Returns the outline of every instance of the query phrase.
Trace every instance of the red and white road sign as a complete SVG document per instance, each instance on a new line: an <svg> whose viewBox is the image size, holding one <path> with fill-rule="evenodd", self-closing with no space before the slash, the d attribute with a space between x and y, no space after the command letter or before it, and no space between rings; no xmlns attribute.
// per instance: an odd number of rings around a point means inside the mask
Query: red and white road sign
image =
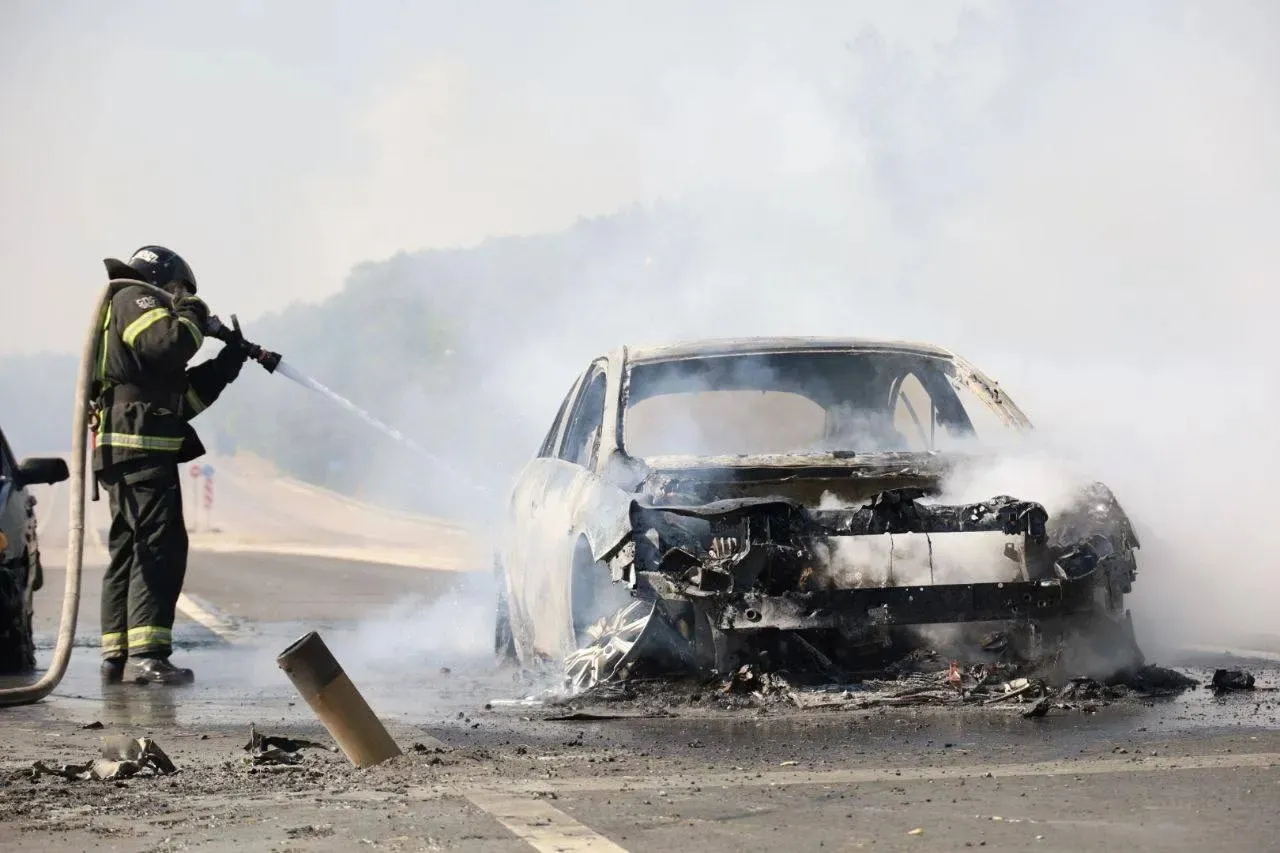
<svg viewBox="0 0 1280 853"><path fill-rule="evenodd" d="M206 510L210 510L213 500L213 477L205 477L204 500L204 505Z"/></svg>

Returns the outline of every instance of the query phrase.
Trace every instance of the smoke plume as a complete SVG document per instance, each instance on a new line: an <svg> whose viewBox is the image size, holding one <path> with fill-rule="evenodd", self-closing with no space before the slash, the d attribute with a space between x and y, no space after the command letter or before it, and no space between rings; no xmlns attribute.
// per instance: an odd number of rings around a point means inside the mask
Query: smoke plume
<svg viewBox="0 0 1280 853"><path fill-rule="evenodd" d="M562 241L573 264L537 269L469 300L456 288L458 316L484 317L456 345L472 355L509 433L472 441L487 409L452 408L456 428L435 427L471 469L490 467L494 483L505 483L536 446L572 380L594 355L620 344L751 334L867 335L931 340L957 349L995 377L1036 423L1035 444L954 486L973 496L1008 493L1058 507L1078 482L1108 482L1134 519L1143 544L1133 609L1147 640L1226 642L1271 627L1271 602L1279 592L1270 501L1280 469L1265 428L1277 411L1276 382L1267 370L1274 300L1268 274L1280 267L1280 249L1270 232L1280 210L1280 169L1273 154L1280 139L1280 64L1261 33L1274 32L1280 16L1272 5L1128 2L1098 5L992 3L960 10L926 40L901 27L849 18L838 28L800 31L799 18L747 11L734 35L759 50L667 51L658 79L663 98L645 102L646 133L625 167L662 189L640 208L576 226ZM545 242L486 243L474 252L556 258ZM598 170L612 151L606 140L590 167ZM584 116L595 101L581 95Z"/></svg>

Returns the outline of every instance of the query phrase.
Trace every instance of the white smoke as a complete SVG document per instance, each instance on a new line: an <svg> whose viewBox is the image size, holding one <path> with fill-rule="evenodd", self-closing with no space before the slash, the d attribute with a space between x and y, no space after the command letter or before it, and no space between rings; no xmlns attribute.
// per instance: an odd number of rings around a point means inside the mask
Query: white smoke
<svg viewBox="0 0 1280 853"><path fill-rule="evenodd" d="M1092 5L997 3L951 10L914 30L910 22L871 19L863 6L839 17L747 8L724 33L701 18L696 50L648 30L644 47L620 36L617 57L566 54L566 67L599 79L631 79L634 61L659 70L634 99L611 91L609 114L644 126L623 148L613 135L596 136L565 183L593 182L602 171L623 196L673 199L681 213L667 222L681 238L602 244L584 263L592 283L508 309L496 297L480 334L493 357L495 383L541 433L572 378L592 356L616 345L731 334L859 334L932 340L954 347L1001 381L1037 425L1034 445L950 485L969 498L1011 493L1059 508L1082 481L1106 481L1133 517L1143 544L1133 607L1144 636L1181 640L1272 630L1271 601L1279 593L1269 501L1280 472L1266 426L1280 411L1269 358L1275 299L1269 276L1280 264L1271 224L1280 220L1280 99L1280 63L1265 34L1277 32L1280 12L1268 3L1124 2ZM576 89L569 74L551 117L587 121L599 103L594 87ZM519 442L531 449L541 436L532 429Z"/></svg>

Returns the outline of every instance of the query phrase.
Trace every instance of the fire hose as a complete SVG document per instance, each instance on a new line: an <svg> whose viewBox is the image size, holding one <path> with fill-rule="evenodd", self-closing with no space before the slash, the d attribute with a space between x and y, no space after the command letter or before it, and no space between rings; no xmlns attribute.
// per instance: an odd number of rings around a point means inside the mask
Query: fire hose
<svg viewBox="0 0 1280 853"><path fill-rule="evenodd" d="M0 706L32 704L46 697L60 682L64 676L74 642L80 598L84 537L85 484L91 398L95 368L105 329L105 313L115 294L125 287L145 287L166 305L171 305L173 299L164 290L133 280L113 279L105 285L95 306L90 329L82 348L75 392L69 490L69 518L66 577L60 624L52 660L43 676L32 684L0 689ZM271 373L279 363L281 357L246 341L239 334L239 326L233 315L234 336L215 318L211 318L210 333L223 340L233 340L257 360Z"/></svg>

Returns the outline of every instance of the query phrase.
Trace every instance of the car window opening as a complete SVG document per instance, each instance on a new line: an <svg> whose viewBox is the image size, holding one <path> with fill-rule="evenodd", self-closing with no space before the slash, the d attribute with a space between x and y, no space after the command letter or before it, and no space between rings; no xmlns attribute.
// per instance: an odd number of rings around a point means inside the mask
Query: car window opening
<svg viewBox="0 0 1280 853"><path fill-rule="evenodd" d="M638 364L631 366L622 438L626 452L639 457L673 455L720 456L845 453L918 452L952 449L981 440L969 412L987 407L977 396L955 380L955 371L949 359L910 353L842 351L802 352L720 356Z"/></svg>

